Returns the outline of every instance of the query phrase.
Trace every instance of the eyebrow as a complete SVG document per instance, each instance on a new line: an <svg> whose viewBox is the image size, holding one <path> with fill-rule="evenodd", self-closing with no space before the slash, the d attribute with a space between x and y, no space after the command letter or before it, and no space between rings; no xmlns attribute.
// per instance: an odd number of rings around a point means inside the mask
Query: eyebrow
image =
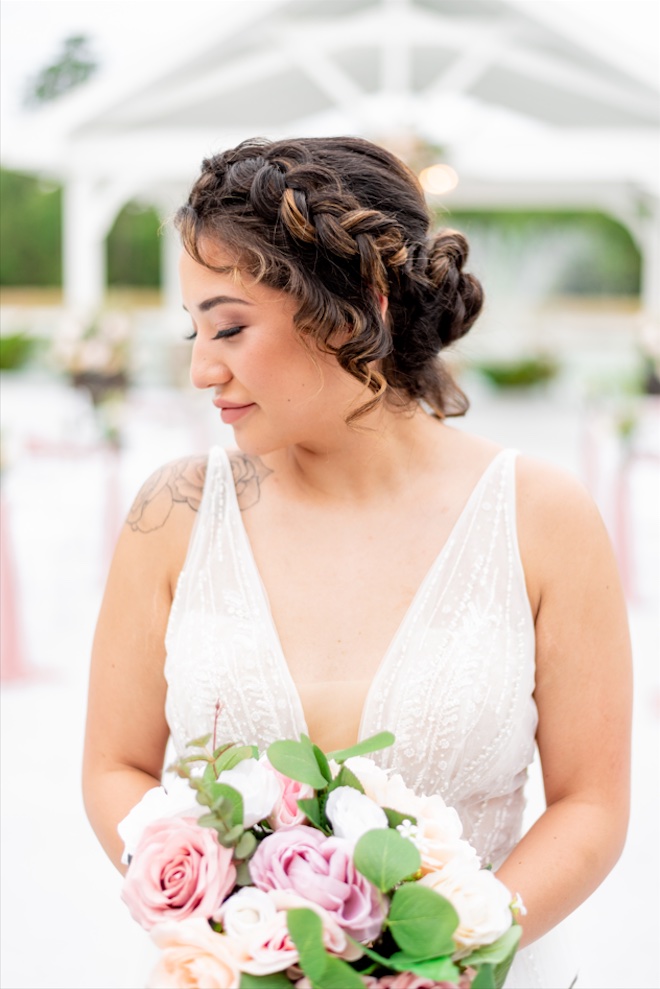
<svg viewBox="0 0 660 989"><path fill-rule="evenodd" d="M205 313L219 305L230 304L252 305L254 304L242 298L220 295L206 299L199 304L197 308L200 312ZM188 311L185 306L183 306L184 310Z"/></svg>

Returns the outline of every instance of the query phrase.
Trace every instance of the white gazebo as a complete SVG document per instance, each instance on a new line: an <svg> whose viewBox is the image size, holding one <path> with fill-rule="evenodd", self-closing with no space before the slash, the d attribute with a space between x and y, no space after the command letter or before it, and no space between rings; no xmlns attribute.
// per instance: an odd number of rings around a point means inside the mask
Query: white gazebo
<svg viewBox="0 0 660 989"><path fill-rule="evenodd" d="M599 209L627 225L644 258L643 303L650 316L659 314L660 229L659 89L656 69L576 13L585 5L525 0L271 0L214 4L215 18L171 49L161 50L159 68L101 77L33 114L7 164L55 175L65 183L64 250L65 303L76 310L87 311L99 306L105 290L105 238L118 212L132 198L153 203L165 217L181 201L204 156L249 136L281 137L302 134L360 134L388 144L405 156L416 147L435 148L459 175L459 186L445 198L448 205ZM176 303L173 236L164 237L165 296Z"/></svg>

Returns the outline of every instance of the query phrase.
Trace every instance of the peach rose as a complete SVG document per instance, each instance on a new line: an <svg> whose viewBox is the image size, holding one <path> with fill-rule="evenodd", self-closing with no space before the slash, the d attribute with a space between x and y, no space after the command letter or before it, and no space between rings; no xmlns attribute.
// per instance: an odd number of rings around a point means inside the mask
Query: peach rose
<svg viewBox="0 0 660 989"><path fill-rule="evenodd" d="M421 854L423 873L435 872L447 867L452 868L456 864L460 864L461 871L469 867L475 871L479 870L481 864L477 852L469 842L462 838L462 824L458 813L446 804L440 795L420 798L417 810L417 828L413 840Z"/></svg>
<svg viewBox="0 0 660 989"><path fill-rule="evenodd" d="M240 973L233 944L229 938L212 930L207 921L201 918L189 918L179 922L170 921L157 925L151 932L152 939L164 952L153 970L146 985L146 989L240 989Z"/></svg>
<svg viewBox="0 0 660 989"><path fill-rule="evenodd" d="M194 916L211 917L235 884L236 870L232 862L232 849L220 846L215 830L200 826L192 819L175 817L156 821L146 827L139 842L124 880L121 895L135 920L148 930L160 922L170 919L182 919Z"/></svg>

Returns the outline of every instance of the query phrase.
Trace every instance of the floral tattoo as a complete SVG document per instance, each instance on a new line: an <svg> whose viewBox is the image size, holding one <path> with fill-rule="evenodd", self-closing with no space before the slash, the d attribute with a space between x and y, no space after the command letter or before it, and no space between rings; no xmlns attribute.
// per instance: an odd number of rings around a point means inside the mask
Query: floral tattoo
<svg viewBox="0 0 660 989"><path fill-rule="evenodd" d="M243 454L235 453L230 456L231 467L240 510L244 511L257 503L260 499L262 483L273 471L264 465L258 457L250 458Z"/></svg>
<svg viewBox="0 0 660 989"><path fill-rule="evenodd" d="M138 494L126 520L132 530L145 533L154 531L162 527L168 519L175 504L187 504L195 513L200 506L206 471L207 459L204 455L182 459L166 465L157 471L147 480Z"/></svg>

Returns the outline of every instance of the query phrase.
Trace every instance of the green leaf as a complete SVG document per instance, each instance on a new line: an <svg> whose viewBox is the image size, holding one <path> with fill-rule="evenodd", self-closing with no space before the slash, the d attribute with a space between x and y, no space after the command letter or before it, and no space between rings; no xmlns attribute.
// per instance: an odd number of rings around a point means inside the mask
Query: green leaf
<svg viewBox="0 0 660 989"><path fill-rule="evenodd" d="M338 958L327 955L322 938L322 923L320 917L312 910L305 908L287 910L287 927L300 957L300 966L316 989L335 989L340 986L344 989L364 989L364 985L360 976L350 965Z"/></svg>
<svg viewBox="0 0 660 989"><path fill-rule="evenodd" d="M224 847L233 847L240 839L243 833L243 828L242 823L231 828L227 831L220 832L220 828L217 828L219 835L218 839L220 844ZM224 828L225 826L223 821L220 826Z"/></svg>
<svg viewBox="0 0 660 989"><path fill-rule="evenodd" d="M186 748L205 748L211 739L212 735L210 732L206 734L198 737L188 742Z"/></svg>
<svg viewBox="0 0 660 989"><path fill-rule="evenodd" d="M332 782L332 774L325 754L317 745L313 745L312 748L319 769L327 782Z"/></svg>
<svg viewBox="0 0 660 989"><path fill-rule="evenodd" d="M257 841L253 833L245 830L235 846L234 854L237 859L244 860L249 858L254 852L257 846Z"/></svg>
<svg viewBox="0 0 660 989"><path fill-rule="evenodd" d="M218 815L232 826L242 825L244 812L242 795L236 789L225 783L214 783L205 788L212 800L211 807Z"/></svg>
<svg viewBox="0 0 660 989"><path fill-rule="evenodd" d="M333 759L337 762L343 762L350 757L365 755L388 747L394 744L395 738L391 732L384 731L361 741L350 747L345 749L336 751L328 754L328 759Z"/></svg>
<svg viewBox="0 0 660 989"><path fill-rule="evenodd" d="M221 754L219 758L214 761L214 766L217 777L222 772L233 768L242 761L253 758L253 746L233 746Z"/></svg>
<svg viewBox="0 0 660 989"><path fill-rule="evenodd" d="M363 835L356 844L353 857L355 866L358 870L362 874L382 892L387 892L400 882L417 872L422 864L418 849L409 840L402 837L397 831L383 828L372 830ZM434 951L433 955L445 952Z"/></svg>
<svg viewBox="0 0 660 989"><path fill-rule="evenodd" d="M496 989L496 985L494 980L493 967L489 964L484 964L479 970L471 985L471 989Z"/></svg>
<svg viewBox="0 0 660 989"><path fill-rule="evenodd" d="M349 786L364 794L364 788L355 774L346 766L343 764L337 776L328 786L328 793L340 786Z"/></svg>
<svg viewBox="0 0 660 989"><path fill-rule="evenodd" d="M389 958L389 965L399 971L410 971L422 977L435 982L458 982L460 971L457 965L455 965L449 955L427 959L417 959L404 952L396 952Z"/></svg>
<svg viewBox="0 0 660 989"><path fill-rule="evenodd" d="M522 933L521 925L513 924L500 938L488 945L483 946L477 949L461 961L463 964L476 966L485 963L496 965L513 957L518 946Z"/></svg>
<svg viewBox="0 0 660 989"><path fill-rule="evenodd" d="M307 817L313 826L327 834L328 829L323 820L318 798L301 798L297 800L297 804Z"/></svg>
<svg viewBox="0 0 660 989"><path fill-rule="evenodd" d="M247 862L240 862L236 864L236 885L243 886L252 885L252 880Z"/></svg>
<svg viewBox="0 0 660 989"><path fill-rule="evenodd" d="M291 989L292 984L284 972L278 972L263 976L252 975L242 972L240 978L240 989Z"/></svg>
<svg viewBox="0 0 660 989"><path fill-rule="evenodd" d="M317 789L324 789L327 782L319 767L311 745L307 746L302 742L297 742L290 740L272 742L267 751L268 758L272 766L284 775L294 780L308 784Z"/></svg>
<svg viewBox="0 0 660 989"><path fill-rule="evenodd" d="M315 986L319 984L326 966L327 956L322 937L322 920L313 910L306 908L295 908L287 911L287 928L300 957L300 966Z"/></svg>
<svg viewBox="0 0 660 989"><path fill-rule="evenodd" d="M383 809L388 821L389 827L395 829L404 821L408 821L412 824L417 824L417 818L412 815L402 813L391 808L383 807Z"/></svg>
<svg viewBox="0 0 660 989"><path fill-rule="evenodd" d="M458 925L459 919L454 907L448 901L433 890L418 884L409 884L396 890L392 898L387 922L392 935L400 948L409 955L418 959L432 959L453 953L455 947L452 936ZM398 834L390 830L387 834Z"/></svg>

